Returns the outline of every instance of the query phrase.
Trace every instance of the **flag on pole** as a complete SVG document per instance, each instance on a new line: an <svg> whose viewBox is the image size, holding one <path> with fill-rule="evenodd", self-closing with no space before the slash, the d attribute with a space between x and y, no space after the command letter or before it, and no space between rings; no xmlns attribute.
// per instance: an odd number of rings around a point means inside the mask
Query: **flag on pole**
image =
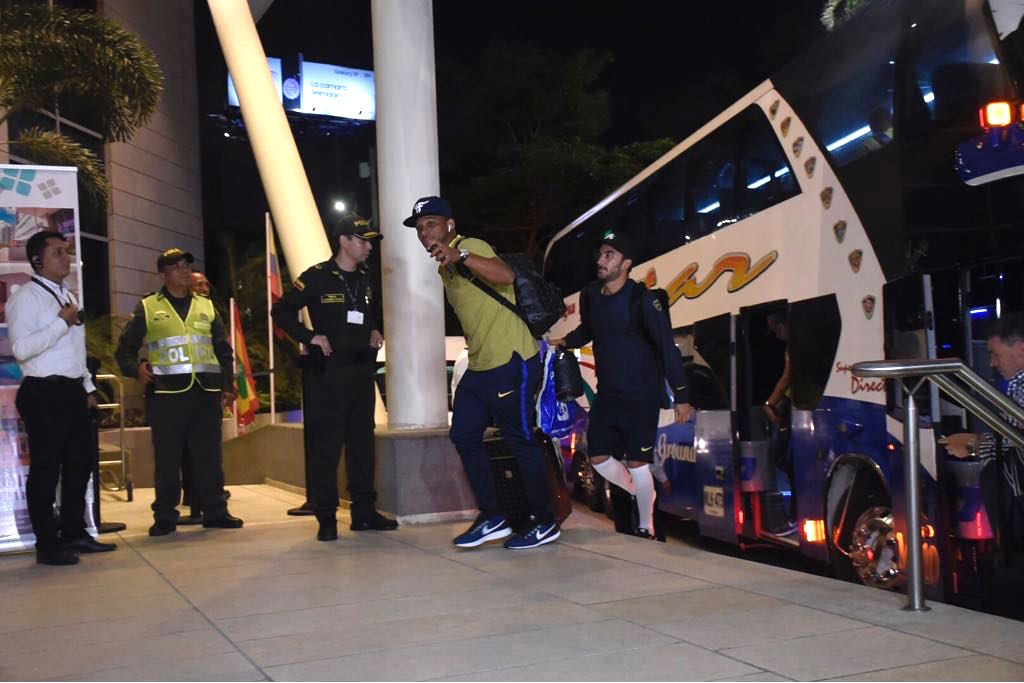
<svg viewBox="0 0 1024 683"><path fill-rule="evenodd" d="M235 355L238 360L238 367L236 378L238 389L236 400L236 419L239 427L243 427L252 423L259 407L259 400L256 391L250 362L244 338L240 313L236 304L232 299L235 337Z"/></svg>
<svg viewBox="0 0 1024 683"><path fill-rule="evenodd" d="M278 258L272 226L268 214L267 219L266 239L267 247L266 257L267 261L267 284L269 295L268 316L269 318L269 307L283 297L283 289ZM285 339L285 332L270 320L275 336L279 339Z"/></svg>

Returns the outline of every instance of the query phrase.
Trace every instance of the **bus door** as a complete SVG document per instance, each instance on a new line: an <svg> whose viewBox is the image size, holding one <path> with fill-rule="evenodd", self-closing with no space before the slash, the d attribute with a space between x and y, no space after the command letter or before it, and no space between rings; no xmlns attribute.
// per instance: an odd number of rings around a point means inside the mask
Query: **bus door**
<svg viewBox="0 0 1024 683"><path fill-rule="evenodd" d="M940 396L936 387L929 382L921 386L915 395L920 417L919 425L920 475L923 490L921 510L923 556L926 591L934 599L943 599L944 592L954 592L953 571L947 571L947 559L954 557L954 546L958 545L950 532L950 502L973 481L977 481L970 470L980 467L980 463L965 462L946 465L944 448L937 444L941 422ZM888 282L883 288L886 358L892 360L919 360L936 358L935 330L930 275L918 273ZM905 413L904 390L895 382L888 382L886 407L890 429L896 448L890 462L890 481L893 503L892 516L897 538L905 537L906 524L905 473L902 444ZM961 575L965 587L971 586L970 575L976 575L977 558L969 558L955 572ZM972 514L966 527L973 534L978 529ZM973 552L978 548L968 543Z"/></svg>
<svg viewBox="0 0 1024 683"><path fill-rule="evenodd" d="M774 400L769 413L767 402L782 379L786 368L788 304L785 300L741 308L737 321L736 419L738 440L739 471L738 484L743 536L750 538L760 538L785 545L798 546L790 481L792 474L790 451L791 421L790 393L788 389Z"/></svg>
<svg viewBox="0 0 1024 683"><path fill-rule="evenodd" d="M694 443L695 415L686 423L675 423L673 411L663 410L660 419L655 448L655 462L660 463L670 487L664 487L658 492L657 505L659 510L680 519L696 519L703 504L703 489L698 485L697 465ZM694 353L693 326L673 329L674 340L682 355L689 389L691 406L699 405L706 410L719 410L728 408L728 398L704 360Z"/></svg>
<svg viewBox="0 0 1024 683"><path fill-rule="evenodd" d="M735 544L737 540L736 476L737 468L734 435L736 340L735 318L728 313L694 323L694 353L704 360L704 365L691 365L691 386L697 389L691 396L692 404L697 411L694 433L697 480L695 484L701 492L701 503L697 516L702 535Z"/></svg>

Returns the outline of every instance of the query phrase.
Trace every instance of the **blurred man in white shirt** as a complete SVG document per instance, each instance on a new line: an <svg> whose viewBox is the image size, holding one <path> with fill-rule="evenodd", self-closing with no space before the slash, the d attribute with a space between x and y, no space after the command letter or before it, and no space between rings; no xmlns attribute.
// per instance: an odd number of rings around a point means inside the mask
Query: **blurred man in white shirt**
<svg viewBox="0 0 1024 683"><path fill-rule="evenodd" d="M95 388L86 365L85 332L77 302L64 282L70 271L71 247L60 233L45 231L32 235L27 244L26 252L34 272L32 280L17 290L7 302L6 314L13 353L24 376L15 403L28 431L30 463L26 492L30 517L37 544L37 561L42 564L59 565L77 564L79 553L93 553L115 550L115 544L100 543L88 535L85 526L85 494L92 468L90 442L92 435L89 411L96 408ZM53 511L58 480L61 484L61 518L59 534Z"/></svg>

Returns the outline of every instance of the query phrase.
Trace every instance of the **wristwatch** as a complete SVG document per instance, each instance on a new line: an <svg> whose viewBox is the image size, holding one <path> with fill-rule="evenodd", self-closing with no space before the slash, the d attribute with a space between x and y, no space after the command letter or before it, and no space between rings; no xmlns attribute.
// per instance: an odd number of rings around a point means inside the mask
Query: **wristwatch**
<svg viewBox="0 0 1024 683"><path fill-rule="evenodd" d="M468 249L464 248L459 248L460 257L457 263L463 263L467 260L471 253Z"/></svg>

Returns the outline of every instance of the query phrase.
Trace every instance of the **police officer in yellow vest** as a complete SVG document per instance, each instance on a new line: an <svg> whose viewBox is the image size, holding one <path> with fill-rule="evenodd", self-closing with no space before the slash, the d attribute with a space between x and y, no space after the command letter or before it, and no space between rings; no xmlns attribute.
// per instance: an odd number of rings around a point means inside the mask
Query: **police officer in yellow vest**
<svg viewBox="0 0 1024 683"><path fill-rule="evenodd" d="M152 536L162 536L175 531L179 515L176 506L180 498L179 463L186 445L191 455L196 489L203 506L203 527L240 528L244 521L229 514L223 489L223 473L221 467L221 428L222 406L234 402L232 367L233 354L223 322L217 315L211 299L191 291L192 255L175 247L162 252L156 265L165 286L159 291L143 297L121 336L116 355L122 374L137 378L146 388L146 409L154 446L156 500L152 506L155 522L148 532ZM139 361L139 352L145 344L145 360Z"/></svg>

